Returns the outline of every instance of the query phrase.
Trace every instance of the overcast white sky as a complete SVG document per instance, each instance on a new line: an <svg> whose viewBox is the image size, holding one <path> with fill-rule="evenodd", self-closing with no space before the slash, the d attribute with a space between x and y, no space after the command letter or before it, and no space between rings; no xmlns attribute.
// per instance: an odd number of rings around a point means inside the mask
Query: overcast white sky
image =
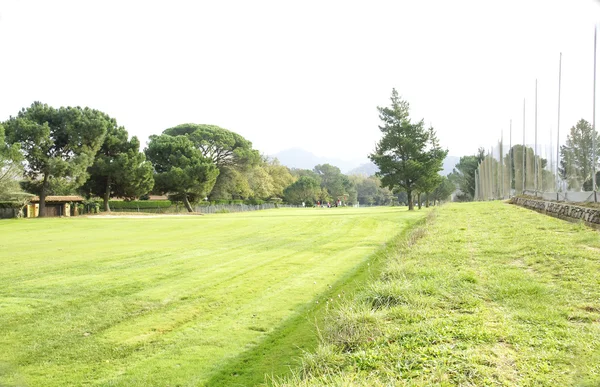
<svg viewBox="0 0 600 387"><path fill-rule="evenodd" d="M318 155L361 160L373 149L380 136L377 106L387 105L393 86L411 105L413 117L431 123L451 155L473 154L479 146L491 147L503 128L508 139L509 120L513 118L513 142L522 141L522 98L527 98L528 143L533 141L535 79L538 78L538 128L547 138L557 125L558 55L563 52L561 138L579 118L592 119L593 27L600 21L600 2L592 0L496 1L190 1L164 2L138 1L32 1L0 0L0 122L37 100L56 106L71 105L87 106L104 111L142 140L171 126L187 122L215 124L243 135L264 153L273 154L286 148L301 147Z"/></svg>

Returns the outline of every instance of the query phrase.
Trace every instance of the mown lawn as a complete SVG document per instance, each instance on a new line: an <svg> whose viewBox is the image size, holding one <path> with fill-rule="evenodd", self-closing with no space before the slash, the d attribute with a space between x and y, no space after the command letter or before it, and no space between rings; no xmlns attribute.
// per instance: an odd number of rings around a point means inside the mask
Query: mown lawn
<svg viewBox="0 0 600 387"><path fill-rule="evenodd" d="M237 378L233 365L240 368L239 385L252 384L266 372L278 375L287 371L304 349L311 349L316 340L315 334L293 334L306 331L314 325L312 311L318 300L333 298L336 291L343 292L344 286L382 245L424 216L424 212L411 213L399 208L347 209L286 209L204 216L134 219L81 218L8 220L0 222L0 385L60 386L69 385L100 385L121 386L230 384L221 377ZM258 349L274 355L258 364L243 365L244 355Z"/></svg>
<svg viewBox="0 0 600 387"><path fill-rule="evenodd" d="M440 208L426 227L415 234L416 241L411 246L399 245L378 279L355 297L330 313L321 332L323 341L318 350L305 356L303 369L293 377L279 381L276 385L311 386L333 385L363 386L600 386L600 232L501 202L453 204Z"/></svg>

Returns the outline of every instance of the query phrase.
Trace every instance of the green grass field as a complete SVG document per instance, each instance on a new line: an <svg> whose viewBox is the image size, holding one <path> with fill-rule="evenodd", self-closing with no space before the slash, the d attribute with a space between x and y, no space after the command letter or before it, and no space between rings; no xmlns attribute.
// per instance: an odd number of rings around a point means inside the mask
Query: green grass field
<svg viewBox="0 0 600 387"><path fill-rule="evenodd" d="M129 219L82 218L7 220L0 222L0 385L60 386L69 385L145 386L150 385L247 385L264 381L264 373L278 375L286 372L304 350L313 350L317 341L313 321L331 300L353 289L353 279L365 277L369 271L368 260L382 245L422 218L425 212L410 213L398 208L350 209L286 209L205 216Z"/></svg>
<svg viewBox="0 0 600 387"><path fill-rule="evenodd" d="M501 202L447 204L435 212L435 218L414 236L424 235L412 245L399 245L378 279L361 292L329 313L322 331L323 341L318 350L305 356L303 369L293 377L278 381L277 385L302 386L580 386L600 386L600 232Z"/></svg>

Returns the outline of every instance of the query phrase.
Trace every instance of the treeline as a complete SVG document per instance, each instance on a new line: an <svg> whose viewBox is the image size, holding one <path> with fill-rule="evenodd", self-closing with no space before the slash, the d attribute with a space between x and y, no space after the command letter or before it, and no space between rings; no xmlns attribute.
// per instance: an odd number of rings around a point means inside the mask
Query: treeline
<svg viewBox="0 0 600 387"><path fill-rule="evenodd" d="M40 216L45 216L45 198L50 195L65 195L77 193L88 198L95 197L102 198L104 211L110 211L110 199L116 197L132 200L149 194L168 195L170 200L182 202L189 211L193 210L192 205L201 201L244 200L283 202L312 206L317 202L330 203L381 205L397 202L397 195L383 186L378 177L346 176L336 167L328 164L318 165L312 170L290 169L263 155L253 148L251 142L234 132L212 125L185 124L164 130L161 134L150 136L147 147L141 152L138 137L130 137L126 129L113 118L98 110L78 107L65 107L55 108L35 101L30 107L23 109L0 125L0 200L14 199L25 196L21 190L40 196Z"/></svg>

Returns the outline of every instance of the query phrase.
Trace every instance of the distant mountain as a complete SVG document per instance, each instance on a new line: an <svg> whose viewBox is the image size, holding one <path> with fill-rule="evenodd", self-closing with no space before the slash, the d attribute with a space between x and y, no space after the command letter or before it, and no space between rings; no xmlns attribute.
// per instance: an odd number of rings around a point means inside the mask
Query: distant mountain
<svg viewBox="0 0 600 387"><path fill-rule="evenodd" d="M316 165L323 164L328 164L336 166L344 173L348 175L361 175L370 176L375 174L378 170L377 166L371 162L367 162L363 159L346 160L317 156L310 152L300 148L290 148L271 156L277 158L281 164L290 168L309 169L313 169ZM459 161L460 158L455 156L447 156L443 163L443 170L439 173L444 176L448 175Z"/></svg>
<svg viewBox="0 0 600 387"><path fill-rule="evenodd" d="M365 161L364 159L346 160L338 159L336 158L322 157L317 156L310 152L300 148L291 148L277 153L271 156L277 158L281 164L290 168L309 169L313 169L316 165L323 164L328 164L336 166L344 173L360 165Z"/></svg>
<svg viewBox="0 0 600 387"><path fill-rule="evenodd" d="M358 175L371 176L378 172L378 167L374 164L372 162L368 162L357 167L351 170L346 174L351 175ZM447 156L443 163L443 170L439 172L441 175L446 176L451 173L456 164L458 163L460 158L455 156Z"/></svg>
<svg viewBox="0 0 600 387"><path fill-rule="evenodd" d="M353 169L348 172L348 175L354 175L371 176L378 172L379 170L377 166L371 162L367 162L367 163L362 164L356 168Z"/></svg>

